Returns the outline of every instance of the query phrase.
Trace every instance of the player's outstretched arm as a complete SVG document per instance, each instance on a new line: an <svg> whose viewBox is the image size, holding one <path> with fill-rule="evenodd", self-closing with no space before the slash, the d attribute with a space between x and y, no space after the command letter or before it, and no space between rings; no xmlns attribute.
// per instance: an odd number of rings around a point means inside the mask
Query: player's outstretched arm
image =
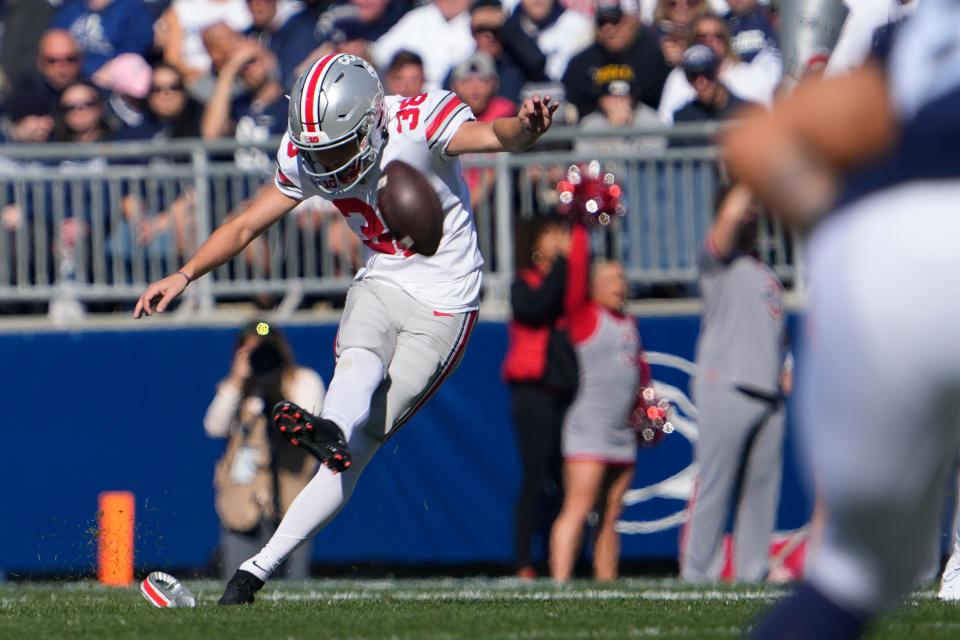
<svg viewBox="0 0 960 640"><path fill-rule="evenodd" d="M297 200L287 197L271 182L262 188L252 202L245 210L216 229L180 271L151 284L139 299L133 312L133 318L139 318L145 313L148 317L155 312L163 312L186 288L190 281L197 279L236 255L263 231L298 204Z"/></svg>
<svg viewBox="0 0 960 640"><path fill-rule="evenodd" d="M457 155L467 153L514 151L522 150L530 146L550 128L552 121L552 116L559 104L552 101L549 95L542 98L538 95L534 95L523 102L516 117L499 118L491 122L467 122L461 125L447 147L447 155Z"/></svg>
<svg viewBox="0 0 960 640"><path fill-rule="evenodd" d="M832 204L839 175L889 148L896 138L897 127L884 72L879 63L870 61L850 74L801 84L793 95L776 105L772 113L757 110L728 131L724 140L727 163L734 178L746 182L774 212L788 222L801 225L811 225Z"/></svg>
<svg viewBox="0 0 960 640"><path fill-rule="evenodd" d="M718 258L730 259L736 252L740 227L754 216L752 204L754 196L748 187L742 183L738 183L732 186L720 204L716 217L708 232L708 238Z"/></svg>

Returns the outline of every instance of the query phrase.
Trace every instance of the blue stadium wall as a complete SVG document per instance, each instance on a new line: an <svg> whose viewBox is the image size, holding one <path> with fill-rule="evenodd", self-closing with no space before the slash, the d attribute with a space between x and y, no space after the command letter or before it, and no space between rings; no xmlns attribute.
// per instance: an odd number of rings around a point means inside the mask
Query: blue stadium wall
<svg viewBox="0 0 960 640"><path fill-rule="evenodd" d="M215 327L0 334L2 445L0 449L0 514L0 574L92 572L96 550L97 493L106 490L131 490L137 498L136 559L137 567L206 567L217 544L218 522L213 507L212 472L224 444L203 434L202 417L216 385L228 368L235 331ZM512 552L512 511L521 475L505 389L498 373L506 347L506 326L499 322L480 322L461 366L436 396L373 460L342 516L317 536L313 558L320 563L454 564L510 563ZM646 349L692 360L699 319L690 315L641 318L641 330ZM669 477L690 465L691 444L676 433L658 447L640 452L635 487L645 487ZM300 361L330 379L335 325L289 326L286 330ZM801 527L810 513L793 461L793 441L788 437L779 529ZM623 557L634 560L676 557L679 528L674 526L656 533L623 535ZM656 497L626 508L624 521L656 521L682 511L683 501ZM654 366L654 377L685 392L689 376L677 367Z"/></svg>

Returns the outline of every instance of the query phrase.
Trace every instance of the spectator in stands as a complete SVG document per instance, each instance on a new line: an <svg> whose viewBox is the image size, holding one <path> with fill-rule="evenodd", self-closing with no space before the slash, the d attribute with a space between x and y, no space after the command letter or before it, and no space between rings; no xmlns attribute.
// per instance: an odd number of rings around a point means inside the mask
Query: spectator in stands
<svg viewBox="0 0 960 640"><path fill-rule="evenodd" d="M136 53L145 57L153 50L153 22L143 0L66 0L54 17L51 27L68 30L83 55L82 73L85 78L90 78L107 61L122 53Z"/></svg>
<svg viewBox="0 0 960 640"><path fill-rule="evenodd" d="M200 79L214 71L204 32L216 25L224 25L214 35L232 51L236 41L228 42L228 31L240 33L250 28L252 20L245 0L175 0L157 23L156 45L161 51L164 62L179 70L185 79L187 87L196 98L205 101L212 92L212 82L202 88L207 90L194 92L193 87Z"/></svg>
<svg viewBox="0 0 960 640"><path fill-rule="evenodd" d="M663 58L655 34L640 25L637 15L625 12L618 0L604 0L598 5L595 18L597 26L597 42L571 59L563 79L569 101L575 105L581 118L597 109L600 95L599 89L616 79L630 84L632 94L636 100L655 108L659 105L665 80L670 70Z"/></svg>
<svg viewBox="0 0 960 640"><path fill-rule="evenodd" d="M567 9L558 0L521 0L506 23L506 33L516 33L517 27L530 37L535 39L537 46L546 58L545 72L550 81L559 81L572 57L593 43L594 39L594 28L589 18L581 13Z"/></svg>
<svg viewBox="0 0 960 640"><path fill-rule="evenodd" d="M705 45L694 45L686 50L683 57L682 66L686 79L695 88L695 96L693 100L675 112L673 120L677 123L688 122L698 122L728 119L747 103L731 92L721 81L718 76L720 65L720 59L712 49Z"/></svg>
<svg viewBox="0 0 960 640"><path fill-rule="evenodd" d="M642 103L637 103L628 83L622 80L614 80L600 88L599 108L582 119L579 124L584 135L575 141L576 150L592 153L601 152L633 152L643 150L656 150L665 148L665 142L661 136L588 137L590 132L622 128L646 126L655 127L661 124L654 109ZM616 174L621 174L622 166L607 167Z"/></svg>
<svg viewBox="0 0 960 640"><path fill-rule="evenodd" d="M278 0L246 0L253 22L252 27L248 30L247 35L257 40L272 52L277 59L283 87L289 91L296 79L298 67L308 59L319 43L314 35L314 25L308 21L295 19L296 6L280 4Z"/></svg>
<svg viewBox="0 0 960 640"><path fill-rule="evenodd" d="M0 48L0 95L9 95L9 90L18 84L22 77L33 72L33 64L38 52L38 46L43 34L47 29L54 12L54 4L45 0L7 0L0 4L3 28Z"/></svg>
<svg viewBox="0 0 960 640"><path fill-rule="evenodd" d="M230 576L246 558L258 551L275 530L278 522L295 497L313 476L317 462L309 454L285 441L275 429L269 428L271 407L282 399L289 399L301 406L315 410L320 407L325 393L323 381L315 371L295 364L292 348L279 330L262 322L251 322L242 329L237 339L228 375L220 383L202 423L209 437L226 439L226 450L216 465L214 479L216 509L221 524L220 547L221 574ZM309 577L311 543L307 542L287 559L285 577L302 580Z"/></svg>
<svg viewBox="0 0 960 640"><path fill-rule="evenodd" d="M55 115L58 109L60 97L65 88L79 80L82 57L73 39L67 31L60 29L52 29L45 32L39 43L35 72L24 74L16 84L10 95L19 97L28 96L30 100L47 103L47 113Z"/></svg>
<svg viewBox="0 0 960 640"><path fill-rule="evenodd" d="M549 80L545 73L546 57L540 50L535 39L525 33L518 22L507 23L505 14L499 0L475 0L470 10L472 32L477 51L485 52L495 61L497 74L500 84L498 94L515 103L519 103L521 90L527 82L544 82ZM449 79L445 85L449 86Z"/></svg>
<svg viewBox="0 0 960 640"><path fill-rule="evenodd" d="M93 83L102 89L110 92L106 101L107 118L113 130L141 126L145 120L146 100L151 86L153 70L140 55L129 53L119 55L103 65L93 76Z"/></svg>
<svg viewBox="0 0 960 640"><path fill-rule="evenodd" d="M391 61L387 69L385 78L386 84L385 88L387 95L399 95L405 97L415 96L423 92L425 80L422 60L417 54L407 51L399 51Z"/></svg>
<svg viewBox="0 0 960 640"><path fill-rule="evenodd" d="M180 72L170 65L162 63L153 68L146 104L147 109L145 118L140 126L122 128L115 133L114 139L123 140L193 138L200 137L200 125L203 107L186 93L183 77Z"/></svg>
<svg viewBox="0 0 960 640"><path fill-rule="evenodd" d="M412 10L405 15L388 31L371 46L376 67L385 68L398 50L406 50L418 54L423 61L427 89L436 89L442 86L450 68L466 58L475 47L470 31L469 0L434 0L427 4Z"/></svg>
<svg viewBox="0 0 960 640"><path fill-rule="evenodd" d="M490 122L501 117L509 117L516 113L516 105L511 101L497 94L499 82L493 58L489 54L478 50L454 68L451 74L451 85L453 90L471 109L479 122ZM494 173L492 169L467 168L462 172L470 190L472 208L476 212L483 202L489 204L494 180Z"/></svg>
<svg viewBox="0 0 960 640"><path fill-rule="evenodd" d="M778 49L776 36L766 8L760 6L756 0L728 0L731 10L724 17L730 29L732 49L741 60L749 63L765 48Z"/></svg>
<svg viewBox="0 0 960 640"><path fill-rule="evenodd" d="M265 141L272 135L283 134L287 125L288 102L278 81L277 63L272 54L255 41L244 39L221 70L214 93L205 108L201 130L204 139L214 139L234 134L240 139L248 141ZM241 79L244 89L242 94L233 96L234 80Z"/></svg>
<svg viewBox="0 0 960 640"><path fill-rule="evenodd" d="M322 42L329 40L337 29L345 22L356 23L353 27L362 39L372 42L376 41L389 31L404 15L408 9L408 3L404 0L350 0L350 2L335 5L326 10L315 23L317 34Z"/></svg>
<svg viewBox="0 0 960 640"><path fill-rule="evenodd" d="M624 311L627 291L627 283L622 265L616 262L606 262L596 265L591 278L588 231L577 223L571 235L564 309L580 369L579 384L575 399L565 416L562 431L564 502L551 532L550 559L551 576L562 583L571 579L580 548L584 526L591 512L597 511L598 519L593 547L593 577L600 582L618 578L620 543L615 526L623 509L623 499L633 480L638 436L630 424L630 416L637 406L638 393L650 384L649 368L646 364L635 319Z"/></svg>
<svg viewBox="0 0 960 640"><path fill-rule="evenodd" d="M108 139L111 133L111 129L106 119L104 102L98 89L94 86L85 82L77 82L67 87L61 95L59 110L60 116L54 128L54 141L61 142L91 143Z"/></svg>
<svg viewBox="0 0 960 640"><path fill-rule="evenodd" d="M512 318L509 325L509 344L503 367L503 378L510 386L511 404L523 473L522 484L515 507L515 557L517 576L532 579L537 575L533 565L532 544L535 532L548 530L559 507L562 483L560 449L561 424L576 389L578 373L576 359L563 323L569 243L569 225L560 217L542 217L521 226L517 244L517 273L511 288Z"/></svg>
<svg viewBox="0 0 960 640"><path fill-rule="evenodd" d="M656 6L654 12L654 24L658 34L662 36L675 30L687 30L695 19L709 11L707 0L656 0Z"/></svg>
<svg viewBox="0 0 960 640"><path fill-rule="evenodd" d="M745 63L738 58L731 48L729 30L725 21L716 15L707 14L695 20L692 26L691 45L698 44L710 46L720 59L719 78L727 88L741 99L768 106L772 103L773 94L780 80L782 69L780 57L776 50L766 48L756 55L752 63ZM675 112L694 98L696 93L682 68L677 67L670 74L664 87L663 94L658 112L662 122L671 125Z"/></svg>

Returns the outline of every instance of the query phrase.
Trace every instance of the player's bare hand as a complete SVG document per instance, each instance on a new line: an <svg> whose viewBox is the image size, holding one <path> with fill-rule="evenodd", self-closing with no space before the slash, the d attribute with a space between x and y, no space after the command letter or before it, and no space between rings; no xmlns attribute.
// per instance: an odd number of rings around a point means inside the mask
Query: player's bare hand
<svg viewBox="0 0 960 640"><path fill-rule="evenodd" d="M539 95L535 94L523 102L518 113L518 117L524 129L532 133L539 135L543 134L550 128L552 121L552 116L560 104L552 101L551 96L545 96L541 99Z"/></svg>
<svg viewBox="0 0 960 640"><path fill-rule="evenodd" d="M181 273L175 273L151 284L139 299L133 312L133 318L138 319L144 314L151 317L154 312L161 313L167 309L170 303L180 295L186 288L188 284L187 278Z"/></svg>

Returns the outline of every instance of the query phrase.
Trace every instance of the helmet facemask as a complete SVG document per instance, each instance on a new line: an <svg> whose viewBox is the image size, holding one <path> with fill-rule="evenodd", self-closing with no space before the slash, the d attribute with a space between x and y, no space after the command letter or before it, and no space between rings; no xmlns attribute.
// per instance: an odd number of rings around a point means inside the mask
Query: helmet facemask
<svg viewBox="0 0 960 640"><path fill-rule="evenodd" d="M339 140L327 142L313 142L293 141L300 151L303 162L304 172L311 177L321 191L333 195L340 194L358 184L377 162L383 137L381 130L372 124L375 114L371 113L362 122L356 131ZM309 140L318 137L311 134L303 134Z"/></svg>

